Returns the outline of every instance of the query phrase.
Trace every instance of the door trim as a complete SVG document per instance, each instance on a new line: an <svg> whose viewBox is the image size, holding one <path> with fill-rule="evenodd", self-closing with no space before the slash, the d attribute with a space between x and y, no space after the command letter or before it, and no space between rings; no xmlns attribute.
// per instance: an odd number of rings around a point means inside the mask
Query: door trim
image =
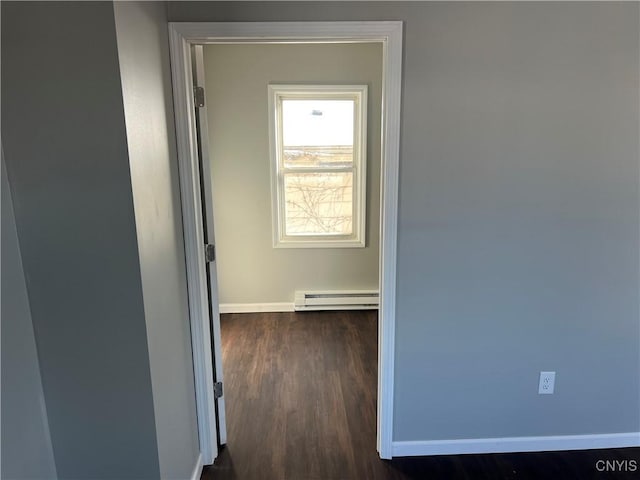
<svg viewBox="0 0 640 480"><path fill-rule="evenodd" d="M194 376L197 421L200 452L204 466L212 464L218 454L216 428L214 388L214 376L212 360L211 335L205 260L203 214L200 192L200 179L195 111L192 82L193 78L191 59L190 43L170 26L170 48L179 171L188 297Z"/></svg>
<svg viewBox="0 0 640 480"><path fill-rule="evenodd" d="M380 264L379 278L380 300L378 336L378 372L377 449L381 458L388 459L392 457L395 323L396 307L396 275L399 160L403 25L401 21L376 21L370 22L170 22L169 29L178 158L180 178L194 368L200 446L204 464L211 464L217 455L213 395L213 379L204 258L202 217L192 81L190 44L215 43L334 43L363 42L382 43L383 57L381 179Z"/></svg>

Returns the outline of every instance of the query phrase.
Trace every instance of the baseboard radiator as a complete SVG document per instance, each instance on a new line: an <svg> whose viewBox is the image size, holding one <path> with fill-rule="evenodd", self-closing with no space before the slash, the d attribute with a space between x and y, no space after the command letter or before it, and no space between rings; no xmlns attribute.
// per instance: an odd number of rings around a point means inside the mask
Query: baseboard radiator
<svg viewBox="0 0 640 480"><path fill-rule="evenodd" d="M344 291L295 291L294 311L327 310L361 310L378 309L379 303L379 293L375 290L348 290Z"/></svg>

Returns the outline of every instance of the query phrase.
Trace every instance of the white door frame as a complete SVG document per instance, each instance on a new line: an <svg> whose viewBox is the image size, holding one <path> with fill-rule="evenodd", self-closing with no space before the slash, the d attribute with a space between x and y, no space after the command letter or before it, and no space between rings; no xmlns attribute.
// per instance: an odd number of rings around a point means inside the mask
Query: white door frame
<svg viewBox="0 0 640 480"><path fill-rule="evenodd" d="M204 464L211 464L217 455L214 408L212 358L203 234L195 116L190 44L227 43L307 43L370 42L383 44L383 56L381 180L380 259L379 284L380 293L378 346L377 449L381 458L388 459L392 457L393 414L397 229L402 65L402 21L369 21L363 22L237 22L230 23L192 22L169 22L171 61L184 232L197 411L200 446Z"/></svg>

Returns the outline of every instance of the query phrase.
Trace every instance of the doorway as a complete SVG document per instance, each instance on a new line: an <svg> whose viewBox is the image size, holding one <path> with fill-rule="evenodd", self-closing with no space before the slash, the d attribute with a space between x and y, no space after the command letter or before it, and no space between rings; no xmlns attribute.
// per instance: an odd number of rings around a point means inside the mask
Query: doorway
<svg viewBox="0 0 640 480"><path fill-rule="evenodd" d="M371 292L372 301L377 301L379 274L380 200L380 138L382 86L382 45L378 43L354 43L323 44L213 44L201 46L204 66L203 83L208 130L212 204L217 256L216 260L220 313L279 312L312 307L309 303L321 292L337 292L332 296L323 296L327 303L323 308L337 308L346 301L357 303L358 297L345 295L352 291Z"/></svg>
<svg viewBox="0 0 640 480"><path fill-rule="evenodd" d="M380 299L378 337L378 375L377 448L381 458L392 458L393 393L393 354L395 323L395 276L401 82L402 22L294 22L286 23L170 23L172 67L185 239L196 394L201 451L204 464L211 464L217 455L216 424L219 420L215 412L214 380L222 374L221 362L212 363L213 358L218 358L220 348L219 329L219 318L211 317L205 255L198 152L190 46L194 44L221 43L299 43L376 42L382 44L383 68L381 150L380 264L379 277ZM210 303L217 303L217 298L212 298Z"/></svg>

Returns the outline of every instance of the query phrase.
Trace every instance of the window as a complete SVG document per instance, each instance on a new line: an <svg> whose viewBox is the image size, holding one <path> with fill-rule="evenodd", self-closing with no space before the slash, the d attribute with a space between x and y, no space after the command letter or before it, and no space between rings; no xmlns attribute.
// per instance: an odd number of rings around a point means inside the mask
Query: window
<svg viewBox="0 0 640 480"><path fill-rule="evenodd" d="M274 246L299 248L312 247L365 247L366 163L366 119L367 87L363 85L269 85L269 98Z"/></svg>

